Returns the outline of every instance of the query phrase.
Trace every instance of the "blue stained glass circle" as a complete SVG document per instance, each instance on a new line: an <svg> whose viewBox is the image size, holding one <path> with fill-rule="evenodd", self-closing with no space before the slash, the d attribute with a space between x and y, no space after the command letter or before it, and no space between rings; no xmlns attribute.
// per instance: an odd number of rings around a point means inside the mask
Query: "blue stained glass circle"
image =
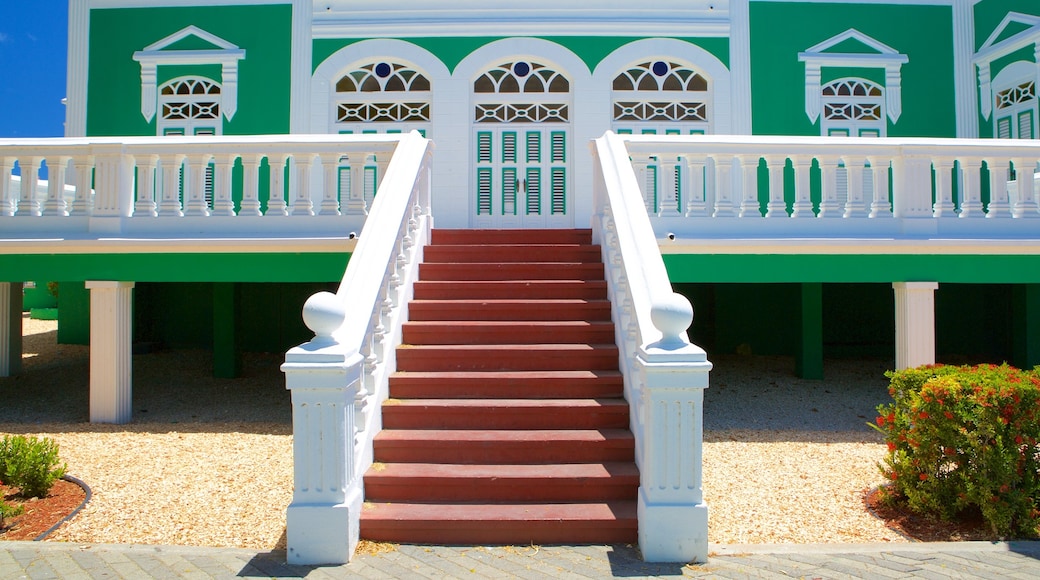
<svg viewBox="0 0 1040 580"><path fill-rule="evenodd" d="M392 71L391 66L387 63L383 62L376 65L375 69L375 73L381 78L385 78L389 76Z"/></svg>
<svg viewBox="0 0 1040 580"><path fill-rule="evenodd" d="M668 64L662 61L658 61L653 63L652 68L653 73L658 76L663 76L668 73L670 68Z"/></svg>
<svg viewBox="0 0 1040 580"><path fill-rule="evenodd" d="M527 76L530 72L530 65L525 62L521 61L514 64L513 69L514 74L519 77L523 77Z"/></svg>

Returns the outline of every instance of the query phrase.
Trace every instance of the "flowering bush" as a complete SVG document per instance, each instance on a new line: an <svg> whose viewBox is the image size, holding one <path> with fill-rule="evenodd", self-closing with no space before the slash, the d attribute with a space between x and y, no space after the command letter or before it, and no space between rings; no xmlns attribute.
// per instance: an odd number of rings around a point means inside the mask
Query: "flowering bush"
<svg viewBox="0 0 1040 580"><path fill-rule="evenodd" d="M890 378L889 392L895 402L879 406L874 427L885 435L888 453L879 467L891 483L886 492L890 498L904 498L911 509L949 519L968 508L976 507L997 535L1035 538L1040 521L1040 367L1028 372L1005 365L952 366L932 365L885 374Z"/></svg>

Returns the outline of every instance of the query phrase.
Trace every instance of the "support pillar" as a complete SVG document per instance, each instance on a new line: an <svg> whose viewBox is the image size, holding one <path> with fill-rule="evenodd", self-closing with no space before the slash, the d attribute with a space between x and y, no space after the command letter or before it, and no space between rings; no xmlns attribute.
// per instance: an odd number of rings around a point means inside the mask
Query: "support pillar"
<svg viewBox="0 0 1040 580"><path fill-rule="evenodd" d="M795 364L795 371L797 376L804 379L822 380L824 376L823 371L823 320L822 283L801 283L800 288L800 323Z"/></svg>
<svg viewBox="0 0 1040 580"><path fill-rule="evenodd" d="M896 369L901 370L935 363L935 319L934 294L938 287L937 282L893 282L895 298Z"/></svg>
<svg viewBox="0 0 1040 580"><path fill-rule="evenodd" d="M1024 369L1029 369L1040 364L1040 284L1022 284L1013 287L1013 322L1013 362L1015 366Z"/></svg>
<svg viewBox="0 0 1040 580"><path fill-rule="evenodd" d="M120 424L130 422L132 415L132 299L133 282L102 281L86 281L86 287L90 292L90 380L89 413L91 422Z"/></svg>
<svg viewBox="0 0 1040 580"><path fill-rule="evenodd" d="M242 363L237 330L238 298L238 285L234 283L213 283L213 373L216 378L236 378L240 375Z"/></svg>
<svg viewBox="0 0 1040 580"><path fill-rule="evenodd" d="M22 308L23 304L22 295L22 283L0 282L0 377L14 376L21 372L22 347Z"/></svg>

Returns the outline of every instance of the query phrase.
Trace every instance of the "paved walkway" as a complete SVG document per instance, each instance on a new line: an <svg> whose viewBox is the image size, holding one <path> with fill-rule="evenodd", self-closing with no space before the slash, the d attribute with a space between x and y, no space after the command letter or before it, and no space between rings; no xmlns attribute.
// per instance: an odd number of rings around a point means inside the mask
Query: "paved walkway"
<svg viewBox="0 0 1040 580"><path fill-rule="evenodd" d="M713 556L707 565L645 564L629 546L459 547L401 545L388 553L359 555L350 565L319 567L286 565L284 552L258 552L253 550L164 546L89 545L48 542L0 542L0 579L121 579L299 578L318 579L359 578L617 578L669 577L720 578L1003 578L1040 579L1040 542L988 543L984 542L865 545L803 545L713 546Z"/></svg>

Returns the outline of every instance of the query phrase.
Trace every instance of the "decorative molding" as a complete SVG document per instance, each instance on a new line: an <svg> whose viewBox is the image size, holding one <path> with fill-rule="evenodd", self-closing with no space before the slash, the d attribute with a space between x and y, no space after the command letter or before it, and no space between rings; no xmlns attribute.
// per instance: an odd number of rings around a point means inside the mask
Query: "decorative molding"
<svg viewBox="0 0 1040 580"><path fill-rule="evenodd" d="M133 59L141 64L141 111L146 120L151 121L156 114L157 102L157 68L161 65L193 65L218 64L222 66L221 90L221 108L223 116L230 121L237 109L238 63L246 56L246 51L231 43L193 25L185 28L158 41L133 54ZM190 36L193 36L217 47L212 50L168 50L166 48Z"/></svg>
<svg viewBox="0 0 1040 580"><path fill-rule="evenodd" d="M885 94L887 114L893 123L897 122L901 114L901 66L909 61L908 57L893 48L854 29L850 29L845 32L824 41L798 54L799 61L804 62L806 69L805 94L806 100L806 114L814 124L820 115L822 107L821 69L825 67L870 68L883 68L885 72ZM876 53L830 53L826 51L848 40L854 40L876 51Z"/></svg>
<svg viewBox="0 0 1040 580"><path fill-rule="evenodd" d="M1033 77L1040 81L1040 16L1033 16L1010 11L973 56L972 62L978 69L979 93L979 101L983 118L989 119L992 113L994 98L991 66L994 61L1033 44L1036 55L1038 71ZM1025 24L1028 28L1000 41L997 40L1012 23Z"/></svg>

